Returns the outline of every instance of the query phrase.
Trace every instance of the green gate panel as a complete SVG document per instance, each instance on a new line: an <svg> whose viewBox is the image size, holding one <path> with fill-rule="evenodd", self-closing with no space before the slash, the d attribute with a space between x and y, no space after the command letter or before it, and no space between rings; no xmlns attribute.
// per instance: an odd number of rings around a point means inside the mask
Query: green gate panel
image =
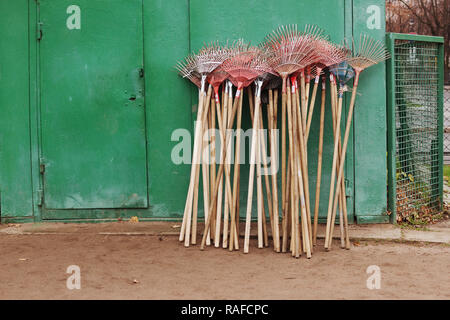
<svg viewBox="0 0 450 320"><path fill-rule="evenodd" d="M41 164L45 166L44 176L44 218L55 215L46 216L45 209L138 208L147 208L147 174L145 108L144 93L142 0L121 1L117 0L91 1L87 0L69 1L41 0L39 10L42 34L40 45L41 119ZM71 217L76 217L76 213L70 213ZM68 217L62 212L60 217Z"/></svg>
<svg viewBox="0 0 450 320"><path fill-rule="evenodd" d="M24 217L33 215L33 209L31 177L29 99L28 94L29 90L28 37L28 0L18 0L16 1L0 1L0 27L2 38L0 42L0 185L1 207L1 217Z"/></svg>
<svg viewBox="0 0 450 320"><path fill-rule="evenodd" d="M358 222L366 216L377 216L377 220L371 222L389 222L385 215L387 208L387 186L386 129L386 97L385 74L385 63L381 63L362 72L358 89L358 94L356 100L354 116L355 197L355 212ZM385 2L381 0L353 0L353 35L358 40L360 34L365 33L378 40L385 41Z"/></svg>
<svg viewBox="0 0 450 320"><path fill-rule="evenodd" d="M170 219L182 217L189 180L190 163L173 163L174 147L181 143L193 143L184 139L186 133L192 136L197 107L197 88L177 75L174 65L192 51L197 51L204 42L234 40L242 37L256 45L272 30L282 24L318 24L336 42L366 33L380 40L384 39L384 0L338 0L228 1L208 0L39 0L0 1L0 24L3 39L0 43L0 199L2 218L25 217L56 220L71 219L80 220L111 219L135 215L141 218ZM362 73L345 169L349 217L351 222L356 214L358 222L386 221L386 141L385 76L384 65L380 64ZM329 90L327 85L326 122L320 215L322 223L326 214L333 146L332 141ZM308 147L310 178L310 202L314 205L316 178L320 100L318 94ZM241 208L245 208L248 183L248 164L241 168ZM242 128L251 127L246 92ZM350 96L347 92L343 103L347 112ZM199 215L203 214L200 192ZM77 15L78 7L80 14L79 26ZM263 104L263 117L267 115ZM379 10L379 20L374 14Z"/></svg>
<svg viewBox="0 0 450 320"><path fill-rule="evenodd" d="M144 0L144 44L146 72L145 77L147 113L149 157L149 195L152 217L167 218L175 218L182 217L189 182L190 166L186 164L176 164L171 160L172 149L179 143L184 141L176 134L186 132L192 134L191 127L192 112L190 88L186 81L178 76L174 67L177 61L189 54L189 19L188 0Z"/></svg>
<svg viewBox="0 0 450 320"><path fill-rule="evenodd" d="M248 1L231 0L226 1L190 0L190 26L191 30L190 39L192 50L196 51L205 43L218 40L224 43L228 40L243 38L254 45L258 45L268 33L279 26L289 24L298 24L299 28L303 28L307 24L317 25L325 30L332 41L339 43L346 37L346 1L324 1L306 0L302 1L292 0L280 1L266 0L258 1L254 0ZM333 152L333 140L329 91L329 86L327 86L327 103L325 109L325 123L321 191L319 210L319 219L323 220L327 215L328 199ZM317 174L317 160L319 133L320 111L320 87L316 99L315 110L311 126L311 131L308 143L308 159L311 212L314 213L315 190ZM248 179L249 165L241 165L240 206L240 214L244 217L247 201ZM250 114L247 102L248 96L245 90L242 126L244 130L251 128ZM353 178L352 148L349 148L350 162L346 161L346 178ZM348 189L348 209L349 219L353 219L352 197L353 191ZM267 107L262 105L263 117L267 120ZM254 196L252 209L257 210L256 196ZM246 152L248 159L249 149L248 138ZM341 125L345 128L345 116ZM281 166L277 177L281 178ZM280 98L279 105L281 113L281 102ZM277 128L282 128L280 123ZM187 82L185 86L191 86ZM281 114L277 117L281 120ZM193 92L197 91L194 87Z"/></svg>

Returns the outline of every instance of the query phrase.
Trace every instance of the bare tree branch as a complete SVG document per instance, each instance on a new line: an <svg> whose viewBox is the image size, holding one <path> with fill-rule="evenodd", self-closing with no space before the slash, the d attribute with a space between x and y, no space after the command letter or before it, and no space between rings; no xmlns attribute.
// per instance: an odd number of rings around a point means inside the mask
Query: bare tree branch
<svg viewBox="0 0 450 320"><path fill-rule="evenodd" d="M428 25L428 23L424 20L422 16L417 13L416 10L415 10L404 0L400 0L400 2L404 4L417 19L422 23Z"/></svg>
<svg viewBox="0 0 450 320"><path fill-rule="evenodd" d="M404 32L409 28L408 32L414 32L427 35L440 36L444 36L444 48L445 54L444 58L445 78L447 82L450 80L450 73L449 69L450 59L450 0L388 0L386 4L386 10L391 15L387 24L388 30L392 32ZM414 17L415 23L409 25L408 21Z"/></svg>

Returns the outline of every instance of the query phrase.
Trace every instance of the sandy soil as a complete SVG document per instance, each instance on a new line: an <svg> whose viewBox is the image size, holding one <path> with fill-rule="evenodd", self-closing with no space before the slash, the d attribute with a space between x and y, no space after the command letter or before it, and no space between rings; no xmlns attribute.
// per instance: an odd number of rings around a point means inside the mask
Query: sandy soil
<svg viewBox="0 0 450 320"><path fill-rule="evenodd" d="M184 248L174 236L130 236L82 234L24 235L4 235L0 236L0 299L311 299L450 299L450 282L448 276L450 264L450 247L445 245L430 245L372 242L361 241L350 250L339 249L337 242L332 251L324 252L320 245L310 261L303 256L299 259L294 259L285 254L276 254L270 249L257 249L253 240L251 251L246 255L241 252L231 253L222 249L209 248L203 252L197 247ZM378 265L381 269L381 290L369 290L366 286L366 268L370 265ZM81 290L70 290L66 289L67 267L75 264L81 267Z"/></svg>

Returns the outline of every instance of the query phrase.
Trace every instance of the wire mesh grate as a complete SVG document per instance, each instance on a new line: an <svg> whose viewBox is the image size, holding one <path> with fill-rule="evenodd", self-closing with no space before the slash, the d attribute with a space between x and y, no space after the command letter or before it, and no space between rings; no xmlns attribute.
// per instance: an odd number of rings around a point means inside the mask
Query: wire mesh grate
<svg viewBox="0 0 450 320"><path fill-rule="evenodd" d="M414 214L433 213L440 211L439 188L439 164L438 94L439 78L438 61L439 47L437 43L403 40L396 40L394 45L395 85L395 92L396 168L397 220L401 221Z"/></svg>
<svg viewBox="0 0 450 320"><path fill-rule="evenodd" d="M450 86L446 86L444 89L444 151L444 164L447 164L446 165L450 164Z"/></svg>

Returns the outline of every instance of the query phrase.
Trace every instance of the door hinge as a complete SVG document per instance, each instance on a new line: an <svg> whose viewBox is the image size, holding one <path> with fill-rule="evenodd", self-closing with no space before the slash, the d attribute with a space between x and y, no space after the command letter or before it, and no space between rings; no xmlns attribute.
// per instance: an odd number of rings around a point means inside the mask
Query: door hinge
<svg viewBox="0 0 450 320"><path fill-rule="evenodd" d="M43 37L42 26L43 23L42 22L38 22L37 25L37 39L39 42L42 38Z"/></svg>
<svg viewBox="0 0 450 320"><path fill-rule="evenodd" d="M44 190L40 189L38 190L37 191L37 204L38 206L42 206L44 201L44 196L43 191Z"/></svg>
<svg viewBox="0 0 450 320"><path fill-rule="evenodd" d="M145 69L141 68L139 70L139 77L142 78L144 77L144 70Z"/></svg>
<svg viewBox="0 0 450 320"><path fill-rule="evenodd" d="M41 158L39 160L39 170L40 174L44 174L45 172L45 165L44 160L45 159Z"/></svg>
<svg viewBox="0 0 450 320"><path fill-rule="evenodd" d="M346 196L347 198L352 197L352 190L353 192L352 187L350 181L347 179L345 179L344 182L345 186L345 190Z"/></svg>

